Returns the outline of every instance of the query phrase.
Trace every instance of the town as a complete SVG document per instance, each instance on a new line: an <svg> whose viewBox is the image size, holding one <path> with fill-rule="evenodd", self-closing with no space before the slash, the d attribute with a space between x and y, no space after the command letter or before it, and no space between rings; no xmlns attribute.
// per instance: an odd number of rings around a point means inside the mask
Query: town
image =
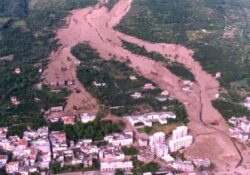
<svg viewBox="0 0 250 175"><path fill-rule="evenodd" d="M160 165L159 170L169 174L180 174L184 172L194 175L203 174L209 174L209 170L213 167L213 163L208 159L202 159L186 160L182 157L176 155L182 155L184 150L192 144L193 138L189 133L187 126L183 125L173 130L171 135L167 135L163 132L158 132L141 138L135 131L126 129L121 132L106 135L103 140L106 144L99 144L90 139L80 139L76 142L67 140L65 131L50 131L48 127L42 127L34 131L32 130L25 131L22 138L18 136L11 136L7 137L8 128L4 127L0 128L0 145L1 153L0 158L1 168L5 170L7 174L15 174L28 175L34 173L46 174L53 173L61 173L52 171L57 168L62 169L65 167L74 167L79 171L90 171L113 173L119 170L129 174L134 167L134 158L143 163L148 164L154 162ZM166 124L168 119L175 119L175 114L171 112L156 112L154 113L148 113L138 116L130 116L124 117L134 128L138 121L147 126L152 126L152 122L158 122L161 124ZM74 125L76 117L66 116L56 120L54 117L50 122L58 122L59 119L66 125ZM79 118L82 123L94 122L96 116L84 113ZM53 107L49 109L57 112L62 109L59 107ZM151 174L150 171L144 174Z"/></svg>

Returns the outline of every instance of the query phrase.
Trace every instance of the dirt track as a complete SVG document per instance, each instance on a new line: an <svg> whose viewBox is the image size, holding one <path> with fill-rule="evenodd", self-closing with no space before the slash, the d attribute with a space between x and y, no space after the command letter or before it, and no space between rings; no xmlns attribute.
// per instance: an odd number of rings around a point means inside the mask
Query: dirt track
<svg viewBox="0 0 250 175"><path fill-rule="evenodd" d="M68 57L75 59L70 53L70 48L83 41L88 41L93 48L96 48L104 59L110 59L110 53L116 56L118 61L125 61L129 59L131 63L129 66L142 75L158 84L163 89L170 91L171 95L185 104L189 117L189 127L193 136L195 137L195 141L191 148L186 151L186 156L192 158L210 158L216 165L219 170L231 169L237 172L235 166L240 162L241 158L234 144L228 136L228 126L219 112L213 107L211 102L218 92L219 84L212 76L204 71L199 63L194 60L192 51L180 45L159 43L151 43L126 35L114 30L113 27L118 24L124 15L129 11L132 0L120 0L110 12L104 7L91 7L83 9L73 10L70 16L66 18L67 22L67 26L58 30L57 35L59 40L62 45L60 50L51 55L51 62L45 74L47 82L54 81L56 72L60 78L71 76L75 79L75 75L76 65L68 70L60 73L60 67L64 65ZM133 54L121 46L121 39L143 46L149 51L155 51L164 55L168 55L168 58L184 64L195 76L196 82L193 87L193 91L188 95L181 91L181 80L164 67L161 63L153 61L149 58ZM82 91L83 97L88 96L87 103L91 103L88 106L92 106L96 108L96 101L86 92L82 86L78 84ZM75 100L75 95L69 98L68 105L69 112ZM219 122L218 125L211 125L214 121ZM86 105L85 110L89 110L87 106ZM58 67L56 71L54 67Z"/></svg>

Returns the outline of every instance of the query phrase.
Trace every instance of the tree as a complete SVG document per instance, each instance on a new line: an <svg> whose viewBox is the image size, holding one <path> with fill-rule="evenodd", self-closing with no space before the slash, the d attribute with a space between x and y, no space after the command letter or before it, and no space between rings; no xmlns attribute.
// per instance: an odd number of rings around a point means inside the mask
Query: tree
<svg viewBox="0 0 250 175"><path fill-rule="evenodd" d="M60 172L61 171L61 167L59 162L56 162L52 164L52 168L51 169L53 174L56 174Z"/></svg>
<svg viewBox="0 0 250 175"><path fill-rule="evenodd" d="M119 169L118 168L115 172L115 175L124 175L124 171Z"/></svg>
<svg viewBox="0 0 250 175"><path fill-rule="evenodd" d="M123 151L125 155L134 155L138 154L138 149L137 151L136 147L130 146L132 147L122 147L122 151Z"/></svg>

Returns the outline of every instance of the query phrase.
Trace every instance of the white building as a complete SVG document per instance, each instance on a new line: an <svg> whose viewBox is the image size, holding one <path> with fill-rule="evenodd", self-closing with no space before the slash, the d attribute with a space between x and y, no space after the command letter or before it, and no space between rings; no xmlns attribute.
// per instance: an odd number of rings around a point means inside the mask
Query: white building
<svg viewBox="0 0 250 175"><path fill-rule="evenodd" d="M179 150L180 149L189 147L192 143L193 141L193 137L190 135L186 136L176 139L172 140L170 140L169 143L170 152L175 152Z"/></svg>
<svg viewBox="0 0 250 175"><path fill-rule="evenodd" d="M186 136L187 136L188 132L188 127L186 126L180 126L176 128L176 129L172 131L172 138L173 140L176 139Z"/></svg>
<svg viewBox="0 0 250 175"><path fill-rule="evenodd" d="M86 113L84 113L80 115L80 118L82 123L86 123L94 121L96 117L97 116Z"/></svg>
<svg viewBox="0 0 250 175"><path fill-rule="evenodd" d="M149 137L149 144L151 147L155 145L155 144L164 143L166 140L166 136L164 132L158 132Z"/></svg>
<svg viewBox="0 0 250 175"><path fill-rule="evenodd" d="M189 161L175 161L171 164L173 168L179 171L187 172L191 172L194 171L194 165Z"/></svg>
<svg viewBox="0 0 250 175"><path fill-rule="evenodd" d="M134 126L135 126L140 123L144 125L145 126L151 127L153 126L153 122L157 122L161 124L161 125L166 124L167 124L167 119L175 119L176 117L176 115L172 112L153 112L151 113L146 113L142 115L130 116L128 116L126 117L129 122Z"/></svg>
<svg viewBox="0 0 250 175"><path fill-rule="evenodd" d="M126 170L124 171L131 170L133 168L133 164L132 161L123 161L125 162L119 161L121 162L102 162L100 163L100 167L101 171L112 171L112 172L117 169Z"/></svg>
<svg viewBox="0 0 250 175"><path fill-rule="evenodd" d="M131 97L135 99L143 98L142 97L142 93L140 92L136 92L132 94L131 93Z"/></svg>
<svg viewBox="0 0 250 175"><path fill-rule="evenodd" d="M133 144L133 132L123 132L121 133L115 133L104 137L104 140L111 144L115 146L129 146Z"/></svg>
<svg viewBox="0 0 250 175"><path fill-rule="evenodd" d="M159 158L163 157L169 154L169 149L166 143L159 143L157 144L153 145L155 146L151 146L151 151L155 153L155 155Z"/></svg>

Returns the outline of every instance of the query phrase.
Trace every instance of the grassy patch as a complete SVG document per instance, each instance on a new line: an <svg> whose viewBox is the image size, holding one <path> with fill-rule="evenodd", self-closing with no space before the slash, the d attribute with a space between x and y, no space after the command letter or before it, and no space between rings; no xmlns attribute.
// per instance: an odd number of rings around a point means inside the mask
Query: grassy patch
<svg viewBox="0 0 250 175"><path fill-rule="evenodd" d="M149 127L145 126L147 127L137 129L139 133L140 131L141 133L144 132L148 134L148 135L152 135L157 132L163 132L167 134L170 134L173 130L177 128L177 127L183 125L180 123L176 122L174 123L162 125L158 123L154 124L153 123L153 127Z"/></svg>

